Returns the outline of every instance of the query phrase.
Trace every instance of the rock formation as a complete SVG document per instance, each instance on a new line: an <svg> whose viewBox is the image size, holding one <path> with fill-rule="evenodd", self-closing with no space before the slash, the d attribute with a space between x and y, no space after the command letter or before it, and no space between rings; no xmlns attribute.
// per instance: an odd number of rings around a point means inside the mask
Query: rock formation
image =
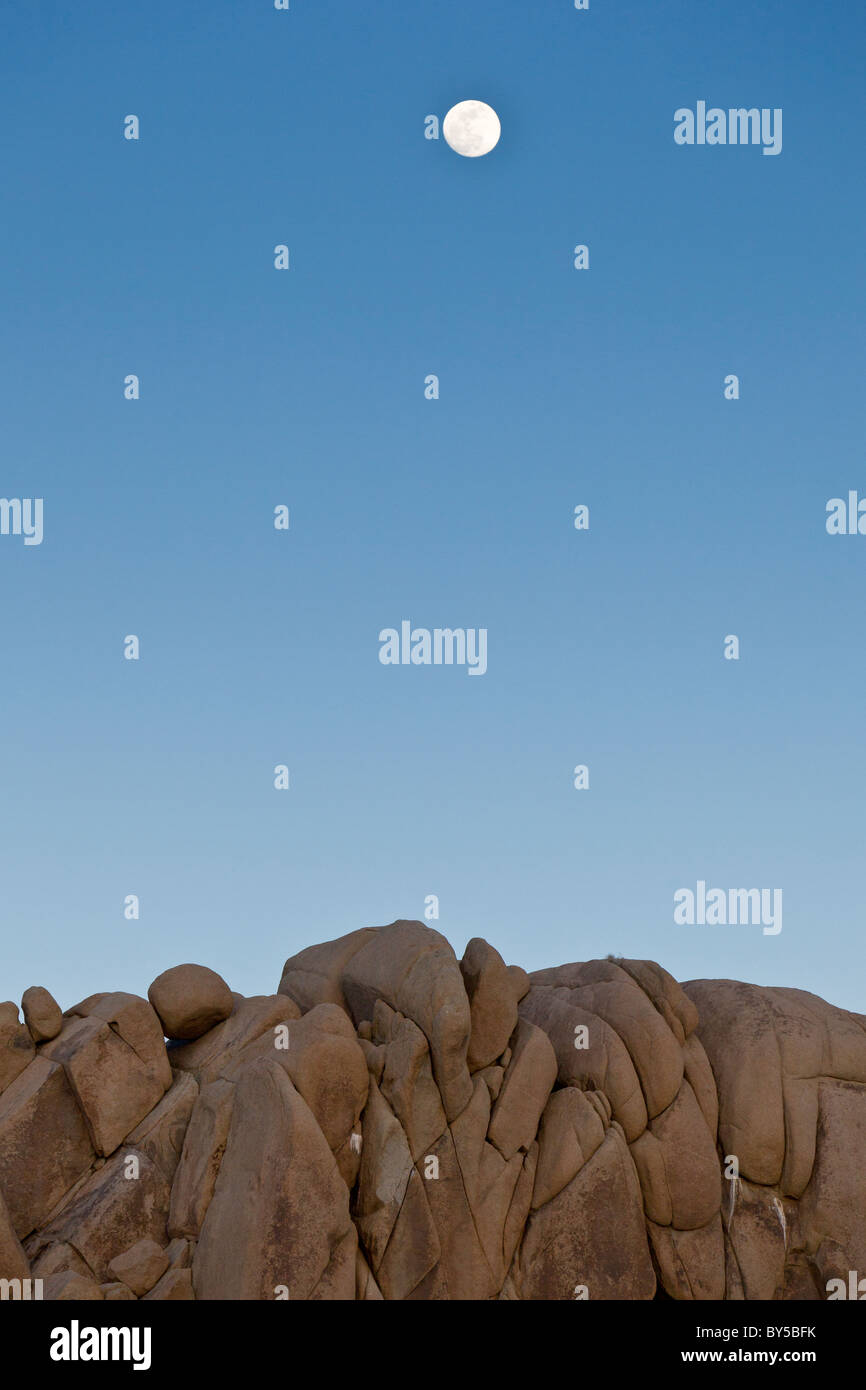
<svg viewBox="0 0 866 1390"><path fill-rule="evenodd" d="M95 994L63 1013L44 988L27 989L21 1006L0 1003L0 1280L42 1280L43 1297L56 1300L491 1299L820 1299L830 1281L866 1267L866 1019L799 990L702 980L680 985L655 962L607 958L527 974L478 938L459 961L444 937L421 922L400 921L306 949L287 961L276 994L243 998L206 967L180 964L157 977L144 998L118 992Z"/></svg>

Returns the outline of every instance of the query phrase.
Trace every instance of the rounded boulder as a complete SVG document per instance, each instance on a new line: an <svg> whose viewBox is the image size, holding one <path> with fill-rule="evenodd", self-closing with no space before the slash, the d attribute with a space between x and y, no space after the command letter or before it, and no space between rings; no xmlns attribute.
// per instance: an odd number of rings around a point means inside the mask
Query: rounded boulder
<svg viewBox="0 0 866 1390"><path fill-rule="evenodd" d="M165 971L154 980L148 991L148 997L162 1024L166 1037L184 1041L197 1039L231 1015L235 1002L229 986L218 973L202 965L182 964Z"/></svg>
<svg viewBox="0 0 866 1390"><path fill-rule="evenodd" d="M39 986L30 986L22 995L22 1009L26 1024L32 1037L37 1044L54 1039L61 1031L63 1024L63 1016L59 1005L47 989Z"/></svg>

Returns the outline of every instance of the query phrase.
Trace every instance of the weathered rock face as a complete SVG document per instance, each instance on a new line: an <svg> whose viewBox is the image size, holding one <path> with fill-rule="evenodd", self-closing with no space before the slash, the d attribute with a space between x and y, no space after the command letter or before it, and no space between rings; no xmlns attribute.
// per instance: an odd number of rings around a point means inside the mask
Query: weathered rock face
<svg viewBox="0 0 866 1390"><path fill-rule="evenodd" d="M75 1300L325 1300L818 1299L866 1263L866 1019L798 990L762 988L730 981L677 982L656 963L608 958L526 974L477 937L459 961L443 936L421 923L401 921L310 948L287 960L277 994L244 999L204 966L182 965L162 972L144 998L117 992L96 993L63 1014L48 992L33 986L18 1006L0 1003L0 1281L42 1280L44 1298Z"/></svg>
<svg viewBox="0 0 866 1390"><path fill-rule="evenodd" d="M0 1091L4 1090L29 1064L35 1055L35 1046L33 1037L25 1025L20 1022L18 1008L12 1001L0 1002Z"/></svg>

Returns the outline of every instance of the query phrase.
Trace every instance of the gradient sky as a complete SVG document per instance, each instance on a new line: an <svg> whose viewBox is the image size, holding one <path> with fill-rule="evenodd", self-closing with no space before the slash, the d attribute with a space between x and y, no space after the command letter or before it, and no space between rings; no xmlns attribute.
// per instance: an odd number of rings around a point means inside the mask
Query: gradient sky
<svg viewBox="0 0 866 1390"><path fill-rule="evenodd" d="M426 894L440 896L439 928L459 951L478 934L528 969L612 953L657 960L679 978L723 976L805 988L866 1012L864 637L865 538L826 535L826 500L866 486L863 443L863 9L847 0L664 0L660 3L490 0L295 0L286 14L266 0L151 0L146 4L4 0L0 49L3 497L44 497L44 544L0 536L2 998L43 983L66 1005L95 990L145 991L155 974L183 960L209 964L244 994L273 992L288 954L362 926L423 915ZM382 667L377 633L405 619L418 626L487 627L489 670ZM784 151L675 146L673 111L697 104L783 108ZM700 879L713 886L782 888L784 928L676 926L672 895ZM471 161L424 137L424 118L468 97L490 102L503 122L497 150ZM590 271L572 269L574 244L590 245ZM574 532L575 504L591 506L590 532ZM723 660L725 634L740 636L741 661ZM277 503L292 508L288 534L271 525ZM273 269L275 244L290 245L291 270ZM277 763L291 767L291 791L272 788ZM590 790L573 790L574 764L590 766ZM126 374L140 375L141 400L123 400ZM122 658L127 633L140 636L141 661ZM741 400L722 398L727 373L740 375ZM440 375L441 399L424 400L426 374ZM140 116L140 141L122 138L128 113ZM122 915L128 893L140 895L140 921Z"/></svg>

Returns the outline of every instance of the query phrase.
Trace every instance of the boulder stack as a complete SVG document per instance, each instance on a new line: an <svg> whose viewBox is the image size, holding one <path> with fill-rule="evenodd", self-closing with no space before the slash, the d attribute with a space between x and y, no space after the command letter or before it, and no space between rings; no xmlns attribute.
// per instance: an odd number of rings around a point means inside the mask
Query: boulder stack
<svg viewBox="0 0 866 1390"><path fill-rule="evenodd" d="M866 1270L866 1020L802 991L719 981L677 982L654 962L607 958L527 974L476 937L459 960L443 936L420 922L400 921L306 949L287 960L276 994L243 998L206 966L178 964L156 977L145 998L117 991L95 994L63 1013L46 989L30 987L20 1004L0 1003L0 1276L13 1290L39 1279L43 1298L60 1300L328 1300L819 1299L851 1270Z"/></svg>

